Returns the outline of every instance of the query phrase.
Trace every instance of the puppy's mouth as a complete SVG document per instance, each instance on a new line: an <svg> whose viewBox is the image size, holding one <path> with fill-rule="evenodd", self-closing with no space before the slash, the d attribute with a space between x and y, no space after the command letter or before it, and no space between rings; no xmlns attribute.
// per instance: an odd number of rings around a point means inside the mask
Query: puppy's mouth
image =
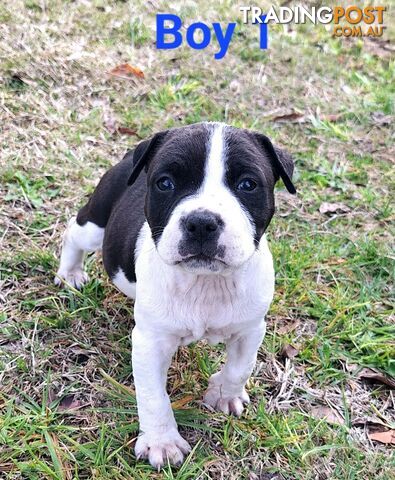
<svg viewBox="0 0 395 480"><path fill-rule="evenodd" d="M176 262L176 265L182 266L189 270L206 270L214 272L221 270L228 266L225 262L215 257L208 256L203 254L198 254L189 256L180 261Z"/></svg>

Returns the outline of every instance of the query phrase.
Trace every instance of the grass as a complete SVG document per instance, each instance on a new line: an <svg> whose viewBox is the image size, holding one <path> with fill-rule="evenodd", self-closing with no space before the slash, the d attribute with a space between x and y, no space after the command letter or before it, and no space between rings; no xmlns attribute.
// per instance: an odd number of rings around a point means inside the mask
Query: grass
<svg viewBox="0 0 395 480"><path fill-rule="evenodd" d="M370 440L367 433L395 426L394 395L387 385L360 377L361 368L373 368L381 375L395 377L395 339L393 281L393 183L394 61L385 45L373 40L334 39L324 28L305 24L288 33L276 26L270 26L269 51L259 51L256 30L239 24L225 59L214 61L215 45L202 52L187 49L155 51L153 8L140 2L49 2L17 0L0 5L2 41L0 76L1 121L0 220L0 479L193 479L197 478L262 479L393 479L395 474L393 447ZM179 470L168 466L159 474L134 457L133 448L138 429L130 361L130 332L133 325L133 305L110 284L96 255L86 261L92 279L82 292L56 289L52 283L64 223L77 210L105 170L120 159L126 149L157 130L204 120L218 120L261 131L295 154L298 195L292 198L279 187L277 194L278 211L268 235L276 266L276 296L268 317L268 329L249 388L252 402L240 420L205 410L200 400L209 377L223 360L223 348L200 343L178 350L169 374L169 389L182 433L195 448ZM180 7L180 15L189 21L235 21L240 15L237 6L225 0L213 8L196 0ZM145 80L122 80L108 76L110 69L126 61L145 70ZM316 407L330 408L342 419L333 423L316 414ZM111 133L110 123L136 130L136 137ZM290 343L298 349L295 358L284 358L283 350ZM324 202L341 204L334 212L321 213ZM304 115L299 123L285 120L292 110ZM168 11L165 2L158 1L156 11ZM386 38L394 38L389 23Z"/></svg>

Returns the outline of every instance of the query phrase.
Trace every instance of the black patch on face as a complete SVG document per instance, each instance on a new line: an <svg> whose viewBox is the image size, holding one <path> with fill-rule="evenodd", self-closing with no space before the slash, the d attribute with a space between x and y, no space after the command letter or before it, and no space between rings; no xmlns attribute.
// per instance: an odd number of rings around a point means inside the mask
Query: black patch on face
<svg viewBox="0 0 395 480"><path fill-rule="evenodd" d="M148 181L148 190L145 205L145 214L151 230L153 241L157 244L173 210L183 199L197 192L203 182L207 152L207 146L209 142L210 130L203 124L197 124L182 128L169 131L163 143L157 150L149 166L147 175ZM162 190L158 187L158 181L164 178L168 178L174 186L174 189Z"/></svg>
<svg viewBox="0 0 395 480"><path fill-rule="evenodd" d="M181 218L180 222L183 235L178 247L179 254L183 257L200 256L207 259L214 258L223 258L225 254L225 245L218 245L218 240L220 235L224 228L224 223L219 215L204 209L198 209Z"/></svg>
<svg viewBox="0 0 395 480"><path fill-rule="evenodd" d="M241 130L230 127L225 129L225 140L227 151L225 181L228 187L233 193L250 217L255 227L255 234L254 241L257 246L270 222L275 210L274 197L274 187L276 180L271 164L266 152L258 146L252 137L251 133L245 130ZM250 179L257 185L252 191L240 190L237 188L241 181L246 179Z"/></svg>

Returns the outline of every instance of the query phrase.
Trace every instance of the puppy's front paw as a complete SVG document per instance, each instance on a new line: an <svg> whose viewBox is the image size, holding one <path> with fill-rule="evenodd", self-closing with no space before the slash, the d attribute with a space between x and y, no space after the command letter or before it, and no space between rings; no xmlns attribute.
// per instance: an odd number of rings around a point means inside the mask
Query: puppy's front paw
<svg viewBox="0 0 395 480"><path fill-rule="evenodd" d="M233 414L236 416L240 416L244 409L244 405L249 403L249 397L247 393L244 388L243 388L239 394L234 394L226 391L226 389L222 389L222 385L209 385L209 387L205 393L203 400L204 403L219 411L221 411L226 414Z"/></svg>
<svg viewBox="0 0 395 480"><path fill-rule="evenodd" d="M138 437L135 448L135 452L137 459L143 458L148 460L152 466L159 471L167 461L174 465L178 465L182 463L184 458L184 455L190 452L191 448L189 444L184 440L176 429L171 429L166 432L157 434L149 433L143 433Z"/></svg>
<svg viewBox="0 0 395 480"><path fill-rule="evenodd" d="M66 283L79 290L89 279L88 274L83 270L78 268L73 270L65 272L60 270L57 273L54 279L55 285L59 286Z"/></svg>

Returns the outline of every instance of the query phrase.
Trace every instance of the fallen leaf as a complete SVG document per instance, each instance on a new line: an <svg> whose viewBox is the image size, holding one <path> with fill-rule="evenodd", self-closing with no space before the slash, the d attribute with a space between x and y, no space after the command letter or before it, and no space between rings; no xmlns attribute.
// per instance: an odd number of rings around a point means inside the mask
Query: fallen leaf
<svg viewBox="0 0 395 480"><path fill-rule="evenodd" d="M358 378L363 379L365 379L377 381L386 385L387 385L392 388L395 388L395 380L394 378L384 374L377 370L376 370L369 368L363 368L358 374Z"/></svg>
<svg viewBox="0 0 395 480"><path fill-rule="evenodd" d="M127 127L123 127L121 126L117 128L117 132L120 134L128 135L133 136L138 136L137 131L133 129Z"/></svg>
<svg viewBox="0 0 395 480"><path fill-rule="evenodd" d="M290 344L285 344L282 349L280 354L283 358L287 358L291 359L297 356L299 352L299 350L292 345Z"/></svg>
<svg viewBox="0 0 395 480"><path fill-rule="evenodd" d="M300 112L296 111L291 111L286 113L273 117L273 121L278 122L299 122L303 120L304 114Z"/></svg>
<svg viewBox="0 0 395 480"><path fill-rule="evenodd" d="M334 410L327 406L316 406L311 409L310 413L314 418L321 419L325 419L328 423L340 425L344 425L344 420L342 416L335 410Z"/></svg>
<svg viewBox="0 0 395 480"><path fill-rule="evenodd" d="M186 395L186 396L182 398L171 403L172 408L175 409L179 409L183 407L188 403L195 398L193 395Z"/></svg>
<svg viewBox="0 0 395 480"><path fill-rule="evenodd" d="M67 396L63 397L59 404L58 409L58 410L62 411L75 409L80 408L82 404L77 399L76 401L74 395L65 395Z"/></svg>
<svg viewBox="0 0 395 480"><path fill-rule="evenodd" d="M144 78L144 72L139 68L131 65L127 63L125 63L117 66L109 72L111 76L116 76L116 77L129 79L133 77Z"/></svg>
<svg viewBox="0 0 395 480"><path fill-rule="evenodd" d="M300 322L299 320L295 320L294 322L284 324L277 329L277 333L281 335L283 335L293 331L299 326Z"/></svg>
<svg viewBox="0 0 395 480"><path fill-rule="evenodd" d="M353 418L352 422L352 426L357 426L361 427L370 426L370 427L375 429L375 431L382 429L383 427L387 427L388 429L388 425L382 421L382 420L377 417L368 416L366 417L357 417Z"/></svg>
<svg viewBox="0 0 395 480"><path fill-rule="evenodd" d="M344 213L350 212L350 208L346 205L342 203L335 203L323 202L320 206L318 211L322 214Z"/></svg>
<svg viewBox="0 0 395 480"><path fill-rule="evenodd" d="M105 111L103 115L103 124L107 131L112 135L119 134L123 135L138 136L137 131L128 127L118 126L117 122L115 118L109 111Z"/></svg>
<svg viewBox="0 0 395 480"><path fill-rule="evenodd" d="M395 444L395 430L388 430L386 431L370 433L369 432L368 436L370 439L385 444Z"/></svg>

